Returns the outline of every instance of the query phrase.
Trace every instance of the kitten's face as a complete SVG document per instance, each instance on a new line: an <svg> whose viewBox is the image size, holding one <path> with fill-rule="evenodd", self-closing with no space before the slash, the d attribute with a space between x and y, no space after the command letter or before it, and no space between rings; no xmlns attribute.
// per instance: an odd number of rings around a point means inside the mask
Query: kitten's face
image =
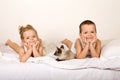
<svg viewBox="0 0 120 80"><path fill-rule="evenodd" d="M74 58L74 56L71 50L65 50L63 45L62 44L60 48L57 47L57 49L54 54L56 57L57 55L57 59L55 60L59 61L62 61L72 59Z"/></svg>
<svg viewBox="0 0 120 80"><path fill-rule="evenodd" d="M55 56L59 56L65 52L64 47L62 44L60 48L57 47L57 49L54 54Z"/></svg>

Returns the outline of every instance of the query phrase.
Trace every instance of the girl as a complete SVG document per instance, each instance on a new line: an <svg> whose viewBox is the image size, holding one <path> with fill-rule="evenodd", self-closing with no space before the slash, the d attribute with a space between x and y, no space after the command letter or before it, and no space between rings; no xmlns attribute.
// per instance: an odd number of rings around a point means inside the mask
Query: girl
<svg viewBox="0 0 120 80"><path fill-rule="evenodd" d="M19 55L20 62L26 62L31 56L34 57L38 57L43 55L43 47L42 40L38 37L37 32L31 25L26 25L25 27L21 26L20 25L19 32L22 44L20 47L18 44L17 44L8 39L6 42L6 45L10 46L13 50L17 52Z"/></svg>
<svg viewBox="0 0 120 80"><path fill-rule="evenodd" d="M97 38L97 34L96 27L95 23L89 20L86 20L82 22L79 27L79 33L81 34L79 34L81 38L80 40L80 38L76 39L75 44L76 54L76 58L79 59L85 58L88 57L100 57L101 47L101 41ZM70 40L66 39L61 42L65 44L70 48L71 48L72 42Z"/></svg>

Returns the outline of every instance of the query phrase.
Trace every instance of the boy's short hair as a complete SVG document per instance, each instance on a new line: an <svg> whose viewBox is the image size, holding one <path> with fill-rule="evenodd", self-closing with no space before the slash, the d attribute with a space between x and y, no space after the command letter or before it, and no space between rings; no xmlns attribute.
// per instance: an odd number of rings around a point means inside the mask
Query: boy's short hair
<svg viewBox="0 0 120 80"><path fill-rule="evenodd" d="M93 21L89 20L86 20L82 22L79 26L79 30L80 34L82 31L81 27L86 24L91 25L89 24L93 24L95 27L95 31L97 32L95 23Z"/></svg>

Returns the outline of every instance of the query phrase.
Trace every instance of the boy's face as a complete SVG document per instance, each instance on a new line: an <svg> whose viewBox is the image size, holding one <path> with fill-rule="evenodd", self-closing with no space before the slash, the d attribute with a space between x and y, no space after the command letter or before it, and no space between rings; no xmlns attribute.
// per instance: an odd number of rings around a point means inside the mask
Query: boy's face
<svg viewBox="0 0 120 80"><path fill-rule="evenodd" d="M24 36L23 42L28 44L32 46L38 41L38 38L34 30L27 30L29 31L25 31L23 34L23 38Z"/></svg>
<svg viewBox="0 0 120 80"><path fill-rule="evenodd" d="M86 25L82 25L81 28L82 29L80 35L82 39L84 38L85 39L89 42L91 42L96 36L95 25L91 24L84 24Z"/></svg>

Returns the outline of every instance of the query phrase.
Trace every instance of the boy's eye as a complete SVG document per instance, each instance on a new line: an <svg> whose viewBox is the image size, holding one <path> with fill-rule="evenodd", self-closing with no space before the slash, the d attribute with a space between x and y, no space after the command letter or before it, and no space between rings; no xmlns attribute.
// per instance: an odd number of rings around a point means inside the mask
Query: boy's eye
<svg viewBox="0 0 120 80"><path fill-rule="evenodd" d="M94 33L94 31L90 32L93 33Z"/></svg>

